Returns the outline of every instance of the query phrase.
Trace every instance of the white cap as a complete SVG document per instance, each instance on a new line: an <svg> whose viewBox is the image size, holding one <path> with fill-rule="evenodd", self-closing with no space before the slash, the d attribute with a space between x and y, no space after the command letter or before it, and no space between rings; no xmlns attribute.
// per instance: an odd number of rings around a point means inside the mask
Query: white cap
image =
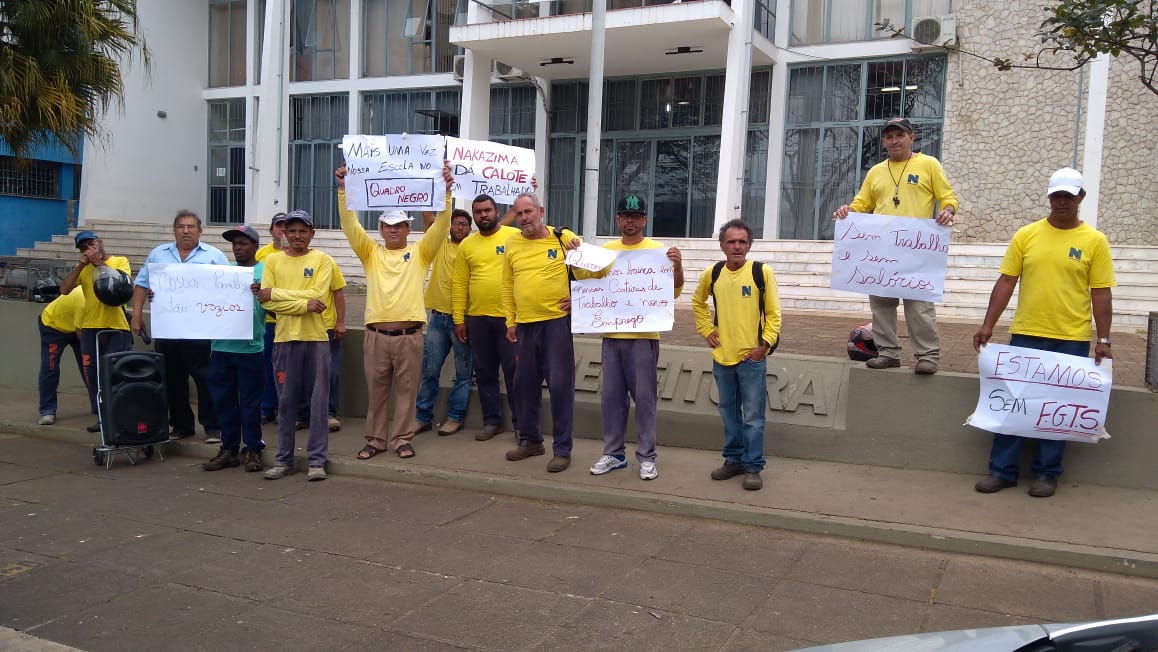
<svg viewBox="0 0 1158 652"><path fill-rule="evenodd" d="M1058 170L1051 175L1047 192L1047 196L1054 194L1056 192L1064 192L1076 196L1081 193L1083 181L1082 174L1075 169L1066 167Z"/></svg>
<svg viewBox="0 0 1158 652"><path fill-rule="evenodd" d="M412 218L405 212L401 210L383 212L379 218L380 223L391 225L395 225L403 223L409 223Z"/></svg>

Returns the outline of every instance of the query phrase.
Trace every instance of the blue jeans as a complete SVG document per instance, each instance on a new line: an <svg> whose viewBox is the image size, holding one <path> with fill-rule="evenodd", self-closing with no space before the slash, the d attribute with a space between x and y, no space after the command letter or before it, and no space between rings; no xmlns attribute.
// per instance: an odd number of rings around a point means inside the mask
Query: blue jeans
<svg viewBox="0 0 1158 652"><path fill-rule="evenodd" d="M422 373L422 378L416 400L416 420L425 423L434 422L433 408L439 394L441 370L448 354L453 350L455 366L455 381L448 398L447 419L463 423L465 419L470 392L470 385L473 365L471 348L468 344L462 343L455 338L452 318L448 314L432 310L425 334Z"/></svg>
<svg viewBox="0 0 1158 652"><path fill-rule="evenodd" d="M237 353L212 351L207 372L207 379L213 404L221 429L221 450L238 452L242 443L248 451L260 452L265 448L262 436L260 403L265 384L264 357L262 353Z"/></svg>
<svg viewBox="0 0 1158 652"><path fill-rule="evenodd" d="M1019 475L1019 457L1021 448L1027 439L1036 439L1037 448L1031 469L1035 477L1057 478L1063 471L1062 462L1066 441L1029 438L1013 435L995 434L989 462L989 474L1015 483ZM1089 356L1089 342L1056 339L1013 334L1009 345L1084 357Z"/></svg>
<svg viewBox="0 0 1158 652"><path fill-rule="evenodd" d="M80 340L76 332L64 333L44 325L42 320L38 317L41 347L41 363L38 382L39 390L39 415L55 415L57 410L57 394L60 376L60 366L66 347L72 348L78 369L84 377L84 371L80 348Z"/></svg>
<svg viewBox="0 0 1158 652"><path fill-rule="evenodd" d="M726 464L743 464L746 473L759 473L765 467L764 448L764 431L767 405L766 358L757 362L744 361L732 366L725 366L713 361L713 372L719 395L718 410L723 421L725 441L723 455Z"/></svg>

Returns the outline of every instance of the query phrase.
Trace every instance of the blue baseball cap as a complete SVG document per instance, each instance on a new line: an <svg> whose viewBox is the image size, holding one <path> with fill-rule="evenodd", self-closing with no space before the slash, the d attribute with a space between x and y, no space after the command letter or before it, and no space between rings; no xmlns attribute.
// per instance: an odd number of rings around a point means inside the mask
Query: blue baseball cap
<svg viewBox="0 0 1158 652"><path fill-rule="evenodd" d="M314 222L312 217L307 211L298 209L290 212L286 215L286 220L287 225L293 221L300 221L313 230L314 227Z"/></svg>
<svg viewBox="0 0 1158 652"><path fill-rule="evenodd" d="M81 249L84 242L88 240L95 240L99 239L99 235L95 232L90 230L84 230L76 234L74 242L77 249Z"/></svg>

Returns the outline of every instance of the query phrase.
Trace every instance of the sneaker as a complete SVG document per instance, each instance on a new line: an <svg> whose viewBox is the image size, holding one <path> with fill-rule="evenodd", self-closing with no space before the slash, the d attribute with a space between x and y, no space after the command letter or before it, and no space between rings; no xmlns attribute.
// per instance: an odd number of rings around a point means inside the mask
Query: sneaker
<svg viewBox="0 0 1158 652"><path fill-rule="evenodd" d="M206 433L205 443L210 444L221 444L221 432L218 430L207 430Z"/></svg>
<svg viewBox="0 0 1158 652"><path fill-rule="evenodd" d="M569 468L570 462L570 457L557 456L552 457L547 466L547 471L551 473L556 473L561 472Z"/></svg>
<svg viewBox="0 0 1158 652"><path fill-rule="evenodd" d="M327 477L324 467L318 466L310 466L307 475L307 480L312 482L325 480Z"/></svg>
<svg viewBox="0 0 1158 652"><path fill-rule="evenodd" d="M865 363L868 368L875 369L885 369L899 367L900 363L899 359L883 356L879 356L869 360Z"/></svg>
<svg viewBox="0 0 1158 652"><path fill-rule="evenodd" d="M503 424L486 424L475 436L475 441L488 441L506 430Z"/></svg>
<svg viewBox="0 0 1158 652"><path fill-rule="evenodd" d="M506 458L509 461L520 461L533 456L540 456L545 454L545 450L544 446L541 442L537 443L525 442L520 442L519 447L507 451Z"/></svg>
<svg viewBox="0 0 1158 652"><path fill-rule="evenodd" d="M329 432L336 432L342 430L342 424L340 420L336 417L330 416L327 421L328 427Z"/></svg>
<svg viewBox="0 0 1158 652"><path fill-rule="evenodd" d="M726 463L711 472L710 477L714 480L722 481L744 473L744 468L742 464L738 463Z"/></svg>
<svg viewBox="0 0 1158 652"><path fill-rule="evenodd" d="M1006 488L1016 487L1017 482L1004 479L993 475L991 475L979 481L975 485L975 491L983 493L994 493Z"/></svg>
<svg viewBox="0 0 1158 652"><path fill-rule="evenodd" d="M938 364L932 360L922 359L917 362L914 369L914 374L925 375L932 375L937 373L938 369Z"/></svg>
<svg viewBox="0 0 1158 652"><path fill-rule="evenodd" d="M244 454L244 467L246 472L259 472L264 470L264 465L260 451L247 450Z"/></svg>
<svg viewBox="0 0 1158 652"><path fill-rule="evenodd" d="M450 436L462 430L463 424L457 420L448 418L442 423L437 432L438 436Z"/></svg>
<svg viewBox="0 0 1158 652"><path fill-rule="evenodd" d="M56 418L54 414L44 414L46 415L41 415L38 421L38 425L52 425L56 423Z"/></svg>
<svg viewBox="0 0 1158 652"><path fill-rule="evenodd" d="M414 425L414 430L415 434L417 434L432 430L433 426L431 422L416 421Z"/></svg>
<svg viewBox="0 0 1158 652"><path fill-rule="evenodd" d="M241 462L237 453L231 450L222 450L212 459L202 464L203 471L216 471L228 468L240 466Z"/></svg>
<svg viewBox="0 0 1158 652"><path fill-rule="evenodd" d="M592 475L602 475L618 469L626 468L628 464L625 458L618 457L610 455L604 455L589 468Z"/></svg>
<svg viewBox="0 0 1158 652"><path fill-rule="evenodd" d="M289 466L275 465L275 466L265 471L264 474L265 479L275 480L283 478L294 473L295 472L294 468Z"/></svg>
<svg viewBox="0 0 1158 652"><path fill-rule="evenodd" d="M1057 480L1053 477L1046 477L1042 476L1034 479L1029 488L1028 494L1033 497L1044 498L1054 495L1057 485Z"/></svg>
<svg viewBox="0 0 1158 652"><path fill-rule="evenodd" d="M639 475L641 480L652 480L658 478L658 470L655 462L646 461L642 463L641 461Z"/></svg>
<svg viewBox="0 0 1158 652"><path fill-rule="evenodd" d="M755 472L745 472L742 482L742 485L745 490L754 491L762 489L763 484L760 474Z"/></svg>

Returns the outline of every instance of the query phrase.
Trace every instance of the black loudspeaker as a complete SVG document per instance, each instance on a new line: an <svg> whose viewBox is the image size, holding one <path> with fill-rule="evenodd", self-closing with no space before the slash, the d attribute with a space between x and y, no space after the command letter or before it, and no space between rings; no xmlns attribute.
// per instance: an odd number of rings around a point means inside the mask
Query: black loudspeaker
<svg viewBox="0 0 1158 652"><path fill-rule="evenodd" d="M105 445L130 446L157 444L168 441L168 417L164 371L164 355L152 352L125 351L102 355L100 362L101 419L104 430Z"/></svg>

